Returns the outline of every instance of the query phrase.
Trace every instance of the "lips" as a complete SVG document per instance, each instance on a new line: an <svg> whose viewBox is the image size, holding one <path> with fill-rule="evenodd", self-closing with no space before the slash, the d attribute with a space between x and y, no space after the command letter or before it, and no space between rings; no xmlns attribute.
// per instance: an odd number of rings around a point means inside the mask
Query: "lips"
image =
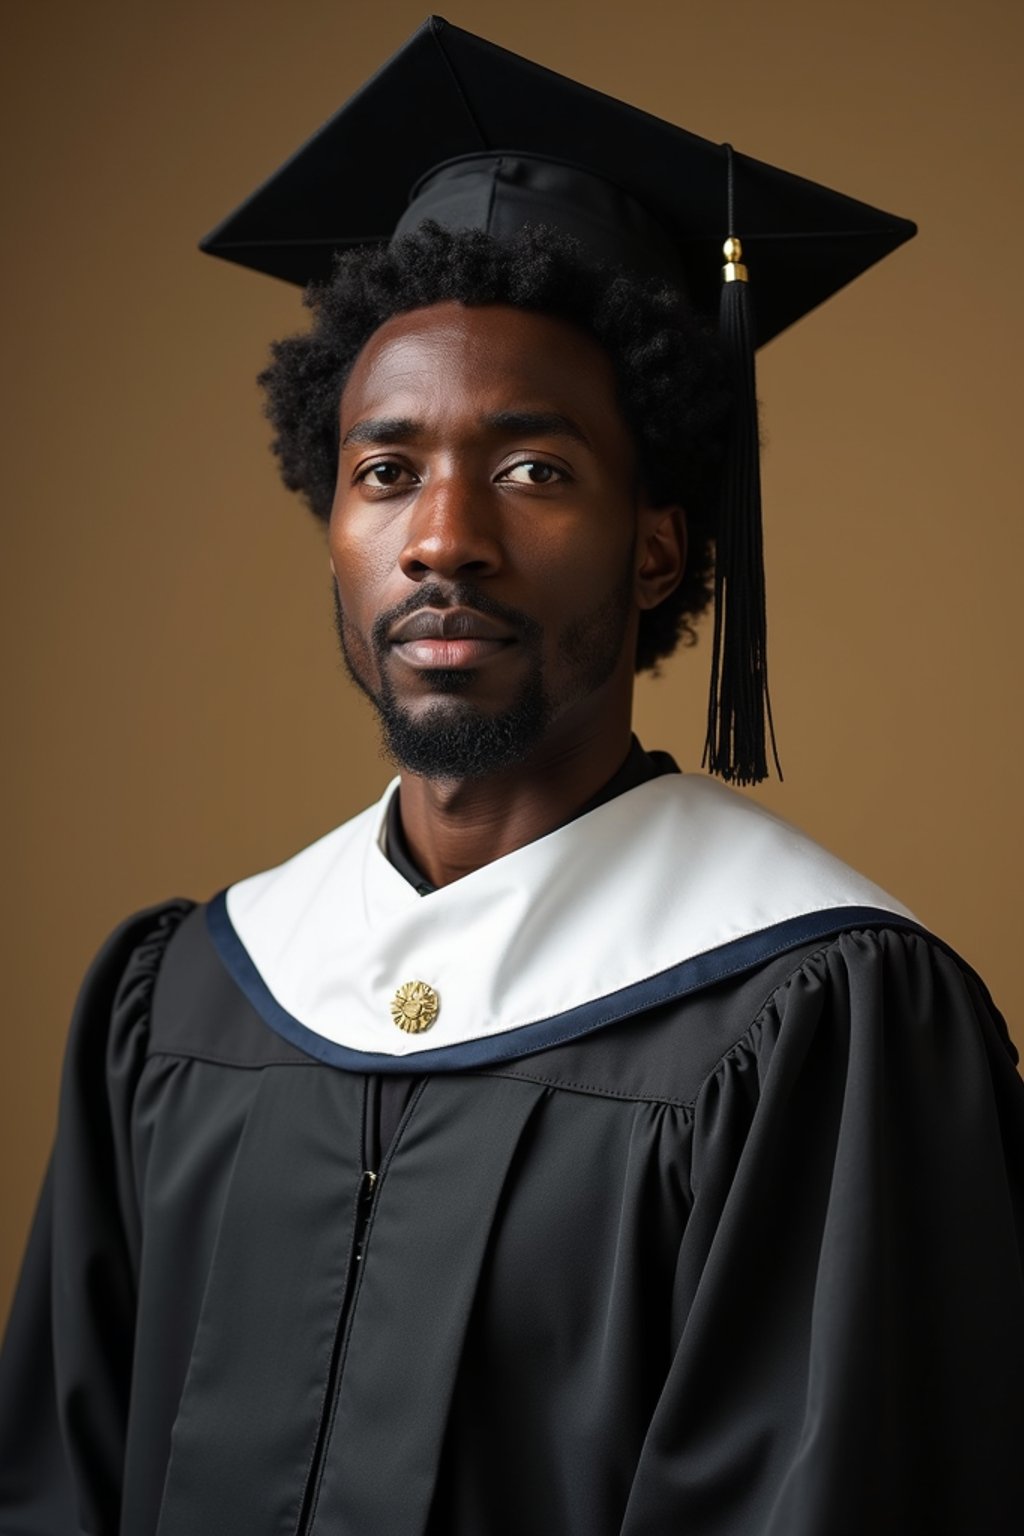
<svg viewBox="0 0 1024 1536"><path fill-rule="evenodd" d="M428 609L419 609L395 625L389 636L389 642L397 654L412 667L452 669L479 665L503 652L516 638L501 622L468 608Z"/></svg>
<svg viewBox="0 0 1024 1536"><path fill-rule="evenodd" d="M500 622L472 609L464 608L448 608L440 610L426 608L418 610L398 623L390 633L389 638L392 645L421 640L486 640L507 642L514 638Z"/></svg>

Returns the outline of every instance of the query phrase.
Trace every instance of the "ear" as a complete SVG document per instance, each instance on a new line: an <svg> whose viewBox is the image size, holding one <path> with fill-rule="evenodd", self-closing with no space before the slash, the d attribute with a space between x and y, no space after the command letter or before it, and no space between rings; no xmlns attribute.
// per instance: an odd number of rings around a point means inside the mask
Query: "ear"
<svg viewBox="0 0 1024 1536"><path fill-rule="evenodd" d="M686 567L687 541L686 514L682 508L674 505L654 508L642 505L638 508L637 524L635 594L638 607L642 610L651 610L670 596L682 579Z"/></svg>

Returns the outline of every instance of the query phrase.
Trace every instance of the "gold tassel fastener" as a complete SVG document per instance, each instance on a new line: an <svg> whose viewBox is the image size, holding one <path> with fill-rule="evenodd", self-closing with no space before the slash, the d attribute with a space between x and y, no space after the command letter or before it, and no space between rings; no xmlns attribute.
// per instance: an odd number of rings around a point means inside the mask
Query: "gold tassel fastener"
<svg viewBox="0 0 1024 1536"><path fill-rule="evenodd" d="M724 242L723 251L725 259L725 264L723 268L723 281L727 283L735 281L748 282L748 276L747 268L742 262L742 246L740 240L735 237L730 237Z"/></svg>

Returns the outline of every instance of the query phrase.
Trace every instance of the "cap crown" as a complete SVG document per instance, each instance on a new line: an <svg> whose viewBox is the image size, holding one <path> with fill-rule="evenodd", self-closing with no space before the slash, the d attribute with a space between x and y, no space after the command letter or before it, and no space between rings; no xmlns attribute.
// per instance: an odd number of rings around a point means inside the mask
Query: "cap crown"
<svg viewBox="0 0 1024 1536"><path fill-rule="evenodd" d="M422 179L449 161L487 153L552 162L602 180L646 216L659 244L671 246L693 306L709 314L717 312L722 243L727 233L726 149L508 51L437 17L430 17L380 70L295 154L200 243L203 250L298 284L328 277L335 252L366 243L388 241L399 227L407 229L410 198ZM915 233L913 223L739 153L734 158L736 223L757 295L756 341L762 345ZM549 197L520 198L522 221L559 224L569 206L571 232L579 234L579 212L563 181ZM515 186L497 188L504 230L515 228ZM664 271L663 252L644 265Z"/></svg>

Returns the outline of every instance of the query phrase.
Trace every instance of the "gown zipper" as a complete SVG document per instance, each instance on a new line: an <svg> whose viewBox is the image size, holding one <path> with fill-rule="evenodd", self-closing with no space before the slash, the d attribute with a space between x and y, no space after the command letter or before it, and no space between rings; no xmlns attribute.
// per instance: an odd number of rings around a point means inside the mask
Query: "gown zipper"
<svg viewBox="0 0 1024 1536"><path fill-rule="evenodd" d="M318 1426L295 1536L309 1536L315 1520L323 1468L339 1385L348 1322L368 1228L379 1183L379 1171L390 1147L382 1145L381 1108L382 1087L380 1075L374 1074L365 1079L362 1133L362 1170L357 1188L353 1232L342 1300L337 1321L320 1421ZM427 1079L421 1077L404 1110L407 1114Z"/></svg>
<svg viewBox="0 0 1024 1536"><path fill-rule="evenodd" d="M377 1171L365 1170L361 1173L357 1194L353 1235L343 1297L336 1326L322 1410L306 1483L299 1520L296 1527L296 1536L308 1536L315 1514L326 1448L340 1376L343 1346L356 1278L364 1247L366 1230L372 1211L374 1194L378 1179Z"/></svg>
<svg viewBox="0 0 1024 1536"><path fill-rule="evenodd" d="M324 1461L338 1388L348 1320L378 1180L377 1168L380 1159L379 1130L379 1080L369 1077L365 1086L362 1140L362 1158L364 1165L357 1188L352 1238L342 1301L335 1330L323 1405L296 1530L296 1536L308 1536L315 1516ZM372 1161L375 1167L366 1166Z"/></svg>

